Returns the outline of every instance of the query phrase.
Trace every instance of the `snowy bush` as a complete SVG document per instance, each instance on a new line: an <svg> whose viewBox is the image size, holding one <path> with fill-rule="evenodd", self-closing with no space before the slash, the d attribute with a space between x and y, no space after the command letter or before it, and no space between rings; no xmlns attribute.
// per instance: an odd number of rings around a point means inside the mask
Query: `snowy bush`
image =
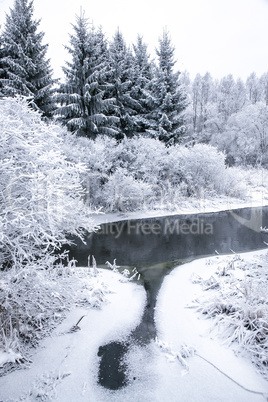
<svg viewBox="0 0 268 402"><path fill-rule="evenodd" d="M81 174L85 174L86 168L81 164L68 161L62 149L65 130L56 125L44 123L38 113L29 108L25 98L0 99L0 129L1 133L0 154L0 201L1 205L0 222L0 327L0 349L19 351L22 339L31 343L38 339L38 333L48 327L46 322L57 322L68 303L66 299L71 293L61 294L59 282L59 277L49 278L52 274L50 270L58 256L53 253L69 242L67 234L78 235L81 239L85 230L91 231L96 228L89 215L90 211L83 201L83 188L80 182Z"/></svg>
<svg viewBox="0 0 268 402"><path fill-rule="evenodd" d="M151 185L141 180L135 179L132 174L128 173L127 169L118 168L109 178L107 182L103 187L101 195L98 206L101 205L104 207L105 211L123 211L123 212L136 210L143 209L144 205L150 202L150 198L153 198L154 194L152 190Z"/></svg>
<svg viewBox="0 0 268 402"><path fill-rule="evenodd" d="M0 156L0 167L1 189L0 195L1 209L0 232L1 264L5 266L14 266L19 268L23 265L30 263L58 249L67 242L66 234L70 233L82 237L84 228L90 231L94 228L93 222L89 219L89 211L85 206L82 199L83 191L79 177L81 173L85 172L85 167L81 164L68 162L62 150L62 129L55 125L48 125L41 121L40 115L29 108L25 99L13 99L9 98L0 100L0 127L1 133Z"/></svg>
<svg viewBox="0 0 268 402"><path fill-rule="evenodd" d="M11 357L16 356L13 363L20 363L28 360L31 346L36 346L41 339L49 334L53 328L57 326L65 317L68 310L75 305L93 308L99 308L107 300L105 294L109 292L105 284L100 281L99 277L94 274L91 269L67 269L61 265L52 267L51 263L51 268L44 270L37 266L28 267L21 270L13 268L5 271L1 273L0 285L0 325L1 329L0 338L0 355L3 351L9 365L5 366L0 362L1 373L13 366Z"/></svg>
<svg viewBox="0 0 268 402"><path fill-rule="evenodd" d="M175 209L180 204L182 199L189 197L214 197L221 194L239 197L244 197L244 191L241 185L240 176L236 179L236 172L225 167L225 155L209 145L199 144L189 148L181 145L166 147L160 140L141 137L125 138L117 144L114 139L103 136L93 140L68 135L64 145L64 149L70 161L74 162L80 159L88 168L87 174L82 176L86 202L91 207L102 207L104 211L128 211L140 209L168 208Z"/></svg>
<svg viewBox="0 0 268 402"><path fill-rule="evenodd" d="M183 179L188 187L188 193L191 195L195 195L200 196L204 191L208 194L213 195L220 190L224 193L226 189L222 187L222 179L224 178L226 171L224 159L226 159L224 155L211 146L203 144L198 144L190 148L178 147L177 150L177 157L180 163L180 171Z"/></svg>

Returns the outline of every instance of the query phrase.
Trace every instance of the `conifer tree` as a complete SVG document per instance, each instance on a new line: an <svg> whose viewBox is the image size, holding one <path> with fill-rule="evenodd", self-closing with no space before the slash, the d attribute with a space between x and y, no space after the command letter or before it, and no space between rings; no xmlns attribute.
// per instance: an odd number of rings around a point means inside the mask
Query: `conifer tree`
<svg viewBox="0 0 268 402"><path fill-rule="evenodd" d="M159 40L159 47L156 51L158 58L158 65L155 72L155 77L153 81L153 91L156 103L152 111L152 116L155 121L154 133L167 144L173 144L178 142L185 131L183 111L184 111L187 105L187 96L185 91L179 80L179 72L173 72L173 68L175 64L174 57L174 48L171 43L168 33L164 31L162 36Z"/></svg>
<svg viewBox="0 0 268 402"><path fill-rule="evenodd" d="M2 53L0 61L3 70L0 76L0 82L2 86L2 91L5 96L12 96L19 94L33 98L32 105L39 110L46 116L50 116L54 108L53 95L53 86L56 82L52 77L52 70L50 66L50 60L46 59L47 45L43 45L42 42L44 36L44 32L38 32L38 28L40 21L33 20L33 1L25 0L15 0L13 9L10 10L10 15L6 15L6 21L2 37Z"/></svg>
<svg viewBox="0 0 268 402"><path fill-rule="evenodd" d="M118 128L119 132L118 139L123 138L124 135L130 137L136 132L137 128L135 117L141 109L141 107L138 100L133 98L131 91L133 87L135 73L134 66L134 59L132 53L127 47L120 31L118 30L115 35L112 42L110 43L109 52L109 81L110 87L109 94L115 98L115 107L110 112L119 118L119 123Z"/></svg>
<svg viewBox="0 0 268 402"><path fill-rule="evenodd" d="M139 102L139 108L135 117L135 121L137 128L137 132L142 133L147 132L151 127L151 123L149 115L151 109L154 104L154 99L150 89L150 85L153 78L153 70L151 61L149 59L149 55L147 49L147 45L143 42L143 38L138 34L136 45L133 45L134 51L134 81L133 86L131 92L131 96Z"/></svg>
<svg viewBox="0 0 268 402"><path fill-rule="evenodd" d="M56 113L71 131L75 131L77 134L93 138L98 134L107 134L112 135L117 134L116 125L118 119L113 116L108 116L108 111L114 101L111 97L105 96L108 86L106 83L107 65L107 49L102 31L95 32L94 27L89 29L88 21L82 14L77 20L76 26L73 24L74 34L70 36L70 46L66 47L72 58L63 69L67 81L61 85L57 99L61 106L57 109Z"/></svg>
<svg viewBox="0 0 268 402"><path fill-rule="evenodd" d="M3 86L1 81L5 76L4 66L2 60L4 56L3 45L3 40L1 35L0 37L0 96L3 96Z"/></svg>

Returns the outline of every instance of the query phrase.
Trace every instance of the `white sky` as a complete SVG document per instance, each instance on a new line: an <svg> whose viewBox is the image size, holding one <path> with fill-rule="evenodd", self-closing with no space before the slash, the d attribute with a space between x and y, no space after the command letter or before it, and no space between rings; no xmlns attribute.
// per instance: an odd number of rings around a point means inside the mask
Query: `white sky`
<svg viewBox="0 0 268 402"><path fill-rule="evenodd" d="M45 32L44 42L49 44L48 54L56 77L62 76L61 67L68 58L68 54L63 45L69 45L69 33L72 33L71 23L75 23L75 15L80 15L80 7L85 10L85 16L97 26L101 25L108 38L112 38L118 26L124 36L127 43L131 44L136 41L137 33L141 34L148 45L151 56L155 57L154 50L158 45L158 39L161 35L164 27L167 27L176 50L176 57L178 61L178 67L181 71L187 70L192 78L198 73L205 74L208 70L214 78L220 78L230 73L237 77L245 79L253 71L260 75L268 71L268 0L139 0L129 2L125 0L82 0L78 1L62 0L34 0L35 19L41 19L40 29ZM5 13L9 13L9 8L13 6L13 0L0 0L0 23L3 27L5 20Z"/></svg>

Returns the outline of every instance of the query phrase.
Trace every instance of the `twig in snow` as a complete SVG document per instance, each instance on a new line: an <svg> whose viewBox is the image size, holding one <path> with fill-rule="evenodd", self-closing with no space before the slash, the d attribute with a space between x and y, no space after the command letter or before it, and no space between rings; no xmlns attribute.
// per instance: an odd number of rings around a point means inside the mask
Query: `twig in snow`
<svg viewBox="0 0 268 402"><path fill-rule="evenodd" d="M227 374L224 372L211 362L199 354L197 353L194 354L209 364L217 370L222 374L233 382L240 387L246 391L249 392L260 395L264 396L266 398L268 397L268 393L266 393L259 391L251 390L247 388L241 384L239 383Z"/></svg>
<svg viewBox="0 0 268 402"><path fill-rule="evenodd" d="M75 332L79 330L81 330L81 329L78 324L82 321L81 320L86 316L84 315L82 316L81 317L75 325L71 328L69 332Z"/></svg>

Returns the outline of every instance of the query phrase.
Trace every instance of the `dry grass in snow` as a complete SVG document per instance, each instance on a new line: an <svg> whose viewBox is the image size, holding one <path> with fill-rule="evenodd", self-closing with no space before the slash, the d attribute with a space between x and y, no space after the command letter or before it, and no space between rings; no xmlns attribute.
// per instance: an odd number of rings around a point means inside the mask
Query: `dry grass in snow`
<svg viewBox="0 0 268 402"><path fill-rule="evenodd" d="M0 375L18 367L21 363L28 364L30 348L37 345L41 339L48 335L65 317L66 312L73 306L86 306L92 308L99 308L106 300L105 294L110 292L107 287L98 276L96 268L87 268L65 267L60 265L47 270L29 267L19 271L12 269L1 273L0 288Z"/></svg>
<svg viewBox="0 0 268 402"><path fill-rule="evenodd" d="M197 275L193 275L192 281L201 285L204 292L203 296L197 299L197 310L207 317L213 319L214 326L219 336L223 338L226 344L234 346L238 353L248 354L253 362L264 376L268 379L268 302L267 298L268 290L268 254L263 255L255 258L251 262L245 261L242 256L236 255L227 258L215 266L215 273L209 278L205 280Z"/></svg>

